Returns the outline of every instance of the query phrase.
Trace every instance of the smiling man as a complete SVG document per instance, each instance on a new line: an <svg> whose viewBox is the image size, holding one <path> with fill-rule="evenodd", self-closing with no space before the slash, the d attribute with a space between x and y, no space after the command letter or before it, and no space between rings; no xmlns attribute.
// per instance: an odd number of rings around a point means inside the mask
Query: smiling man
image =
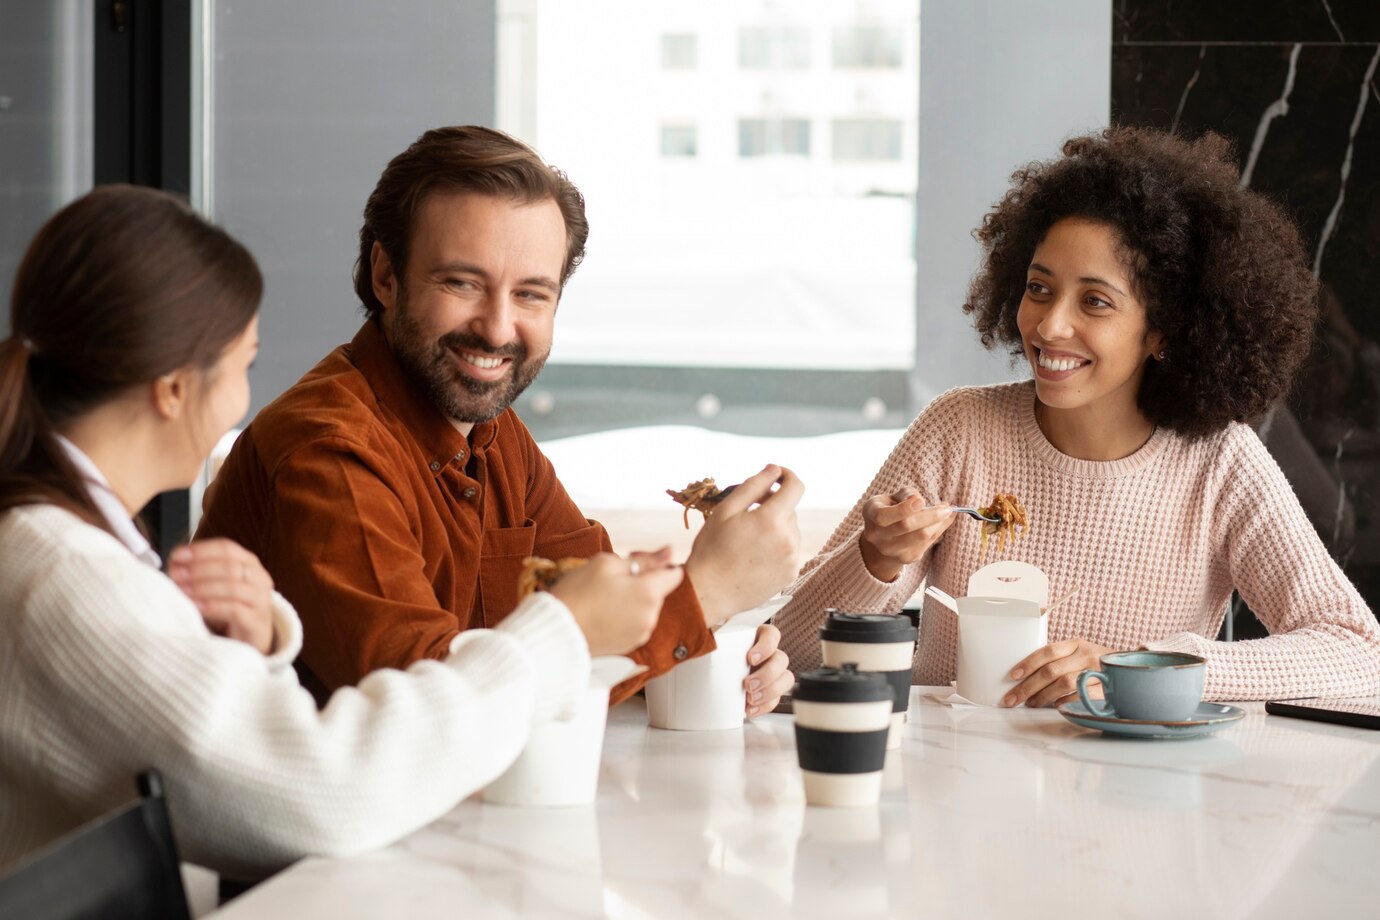
<svg viewBox="0 0 1380 920"><path fill-rule="evenodd" d="M582 196L571 182L522 143L489 128L457 127L429 131L389 163L366 205L354 280L367 320L351 343L338 348L256 417L237 442L210 492L200 534L230 537L256 553L302 619L305 637L298 670L318 694L355 683L372 670L444 656L460 631L498 623L516 607L518 577L525 557L587 557L611 547L605 530L578 510L510 404L540 373L550 349L562 288L582 259L588 230ZM795 577L798 540L794 509L804 488L791 472L770 465L723 502L696 538L681 586L669 597L650 640L632 655L650 671L615 689L615 703L681 661L714 649L712 628L732 614L760 603ZM748 713L770 710L791 681L775 628L767 626L749 653Z"/></svg>

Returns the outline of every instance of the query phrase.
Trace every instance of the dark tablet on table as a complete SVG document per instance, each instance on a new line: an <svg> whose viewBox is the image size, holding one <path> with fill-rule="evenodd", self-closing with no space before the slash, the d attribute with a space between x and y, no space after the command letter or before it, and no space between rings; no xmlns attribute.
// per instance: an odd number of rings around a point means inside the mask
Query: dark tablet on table
<svg viewBox="0 0 1380 920"><path fill-rule="evenodd" d="M1370 729L1380 729L1380 697L1362 698L1316 698L1270 701L1265 702L1266 712L1271 714L1341 724Z"/></svg>

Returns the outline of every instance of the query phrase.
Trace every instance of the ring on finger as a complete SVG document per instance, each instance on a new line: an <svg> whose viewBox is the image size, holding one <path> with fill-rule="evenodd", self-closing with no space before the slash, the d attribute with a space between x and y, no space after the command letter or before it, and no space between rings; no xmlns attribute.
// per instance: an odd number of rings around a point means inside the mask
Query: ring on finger
<svg viewBox="0 0 1380 920"><path fill-rule="evenodd" d="M638 576L641 571L641 565L639 561L635 559L630 562L630 574L633 576Z"/></svg>

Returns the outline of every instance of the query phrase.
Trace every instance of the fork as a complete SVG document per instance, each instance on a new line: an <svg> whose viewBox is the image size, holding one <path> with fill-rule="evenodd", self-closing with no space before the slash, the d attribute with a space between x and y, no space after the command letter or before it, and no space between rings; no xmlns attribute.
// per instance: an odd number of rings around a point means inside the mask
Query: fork
<svg viewBox="0 0 1380 920"><path fill-rule="evenodd" d="M968 515L977 520L992 523L998 523L1000 518L984 514L976 508L955 506L951 509L956 513L963 513Z"/></svg>

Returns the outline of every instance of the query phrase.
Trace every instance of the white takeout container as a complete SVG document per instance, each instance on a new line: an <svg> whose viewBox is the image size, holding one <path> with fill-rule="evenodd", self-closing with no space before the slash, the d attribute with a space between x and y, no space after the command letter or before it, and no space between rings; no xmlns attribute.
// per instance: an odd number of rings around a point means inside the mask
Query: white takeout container
<svg viewBox="0 0 1380 920"><path fill-rule="evenodd" d="M998 707L1007 692L1017 684L1008 678L1010 670L1027 655L1047 644L1048 614L1044 612L1049 596L1048 578L1038 567L1022 562L1009 560L994 563L977 570L969 577L968 596L956 599L958 622L956 685L958 694L973 703Z"/></svg>
<svg viewBox="0 0 1380 920"><path fill-rule="evenodd" d="M670 671L647 682L645 689L649 724L655 728L688 731L724 730L738 728L743 724L746 704L744 682L749 672L747 657L757 633L757 629L790 600L790 596L777 596L758 607L736 614L715 631L716 649L710 653L681 663Z"/></svg>
<svg viewBox="0 0 1380 920"><path fill-rule="evenodd" d="M573 692L563 701L554 717L533 727L525 748L510 768L483 790L482 797L488 803L521 806L572 806L592 803L595 798L611 687L645 670L644 666L622 656L602 656L592 659L590 683L585 689Z"/></svg>

